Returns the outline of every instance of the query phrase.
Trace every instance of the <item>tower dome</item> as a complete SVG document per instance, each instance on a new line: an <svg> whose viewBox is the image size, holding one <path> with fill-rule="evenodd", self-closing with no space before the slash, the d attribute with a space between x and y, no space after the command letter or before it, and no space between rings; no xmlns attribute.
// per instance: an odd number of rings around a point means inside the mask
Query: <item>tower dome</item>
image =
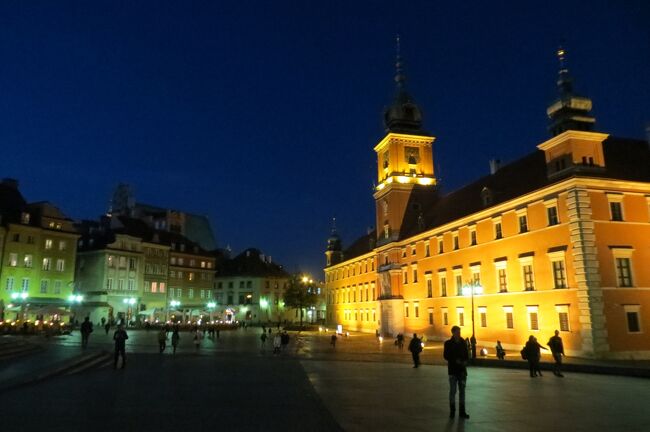
<svg viewBox="0 0 650 432"><path fill-rule="evenodd" d="M391 105L387 107L384 113L384 124L386 132L407 133L422 133L422 114L420 109L405 88L406 77L403 70L403 63L400 53L400 40L398 35L396 40L397 44L396 71L395 77L396 87L396 91L394 99Z"/></svg>

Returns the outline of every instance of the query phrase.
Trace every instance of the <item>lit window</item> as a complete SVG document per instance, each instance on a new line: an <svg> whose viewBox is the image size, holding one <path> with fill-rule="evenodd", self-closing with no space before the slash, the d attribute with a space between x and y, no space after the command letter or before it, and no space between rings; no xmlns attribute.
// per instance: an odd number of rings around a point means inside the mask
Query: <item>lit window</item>
<svg viewBox="0 0 650 432"><path fill-rule="evenodd" d="M18 259L18 254L16 253L10 253L9 256L9 266L14 267L18 266L17 265Z"/></svg>
<svg viewBox="0 0 650 432"><path fill-rule="evenodd" d="M124 290L124 279L118 279L118 284L117 289L120 290Z"/></svg>
<svg viewBox="0 0 650 432"><path fill-rule="evenodd" d="M158 290L158 283L154 281L155 282L151 282L151 291L152 293L156 293Z"/></svg>
<svg viewBox="0 0 650 432"><path fill-rule="evenodd" d="M21 215L21 223L24 224L29 224L30 220L30 214L25 212L24 211Z"/></svg>
<svg viewBox="0 0 650 432"><path fill-rule="evenodd" d="M443 308L441 309L442 313L442 317L443 325L447 326L449 325L448 318L448 312L447 308Z"/></svg>
<svg viewBox="0 0 650 432"><path fill-rule="evenodd" d="M554 282L554 287L557 289L567 288L566 275L565 264L563 259L559 260L552 261L552 267Z"/></svg>
<svg viewBox="0 0 650 432"><path fill-rule="evenodd" d="M53 243L52 239L46 239L45 242L45 249L52 249L52 245Z"/></svg>
<svg viewBox="0 0 650 432"><path fill-rule="evenodd" d="M29 278L23 278L22 281L21 289L24 293L25 292L29 291L29 285L30 281Z"/></svg>
<svg viewBox="0 0 650 432"><path fill-rule="evenodd" d="M26 254L24 257L24 267L29 268L31 268L33 265L32 259L32 255L30 254Z"/></svg>
<svg viewBox="0 0 650 432"><path fill-rule="evenodd" d="M458 325L462 327L465 325L464 316L464 308L462 307L458 307L457 309L457 313Z"/></svg>
<svg viewBox="0 0 650 432"><path fill-rule="evenodd" d="M112 290L113 288L113 280L112 278L108 278L106 281L106 286L107 290Z"/></svg>
<svg viewBox="0 0 650 432"><path fill-rule="evenodd" d="M67 242L62 240L60 241L59 242L59 250L62 251L66 250L67 248Z"/></svg>
<svg viewBox="0 0 650 432"><path fill-rule="evenodd" d="M60 272L63 272L65 269L65 261L62 259L57 259L56 266L56 270Z"/></svg>
<svg viewBox="0 0 650 432"><path fill-rule="evenodd" d="M439 280L440 292L441 297L446 297L447 295L447 284L446 277L444 273L445 272L439 272L438 275Z"/></svg>
<svg viewBox="0 0 650 432"><path fill-rule="evenodd" d="M135 282L135 280L133 279L128 279L128 290L132 290L131 291L136 289Z"/></svg>

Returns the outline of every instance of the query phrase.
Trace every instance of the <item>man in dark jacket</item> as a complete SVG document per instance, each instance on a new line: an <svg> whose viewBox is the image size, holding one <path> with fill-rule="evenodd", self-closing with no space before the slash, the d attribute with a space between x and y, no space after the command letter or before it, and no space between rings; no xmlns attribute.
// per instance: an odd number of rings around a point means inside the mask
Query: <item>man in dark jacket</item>
<svg viewBox="0 0 650 432"><path fill-rule="evenodd" d="M469 359L469 355L466 343L461 336L461 329L457 326L452 326L452 337L444 343L444 358L448 363L448 370L450 390L449 392L450 410L450 418L455 417L455 397L457 387L459 392L459 403L460 407L459 418L466 419L470 417L467 413L465 407L465 391L467 375L466 365Z"/></svg>
<svg viewBox="0 0 650 432"><path fill-rule="evenodd" d="M114 368L117 368L118 358L120 355L122 358L122 369L125 368L126 361L125 352L125 344L128 337L127 332L124 330L123 325L120 324L117 330L114 334L115 347L114 362Z"/></svg>
<svg viewBox="0 0 650 432"><path fill-rule="evenodd" d="M409 344L408 349L411 352L414 364L413 368L418 368L420 363L419 356L422 350L422 343L420 338L418 338L415 332L412 339Z"/></svg>
<svg viewBox="0 0 650 432"><path fill-rule="evenodd" d="M559 331L555 329L555 335L549 339L548 344L547 344L551 350L551 352L555 361L553 372L557 377L563 377L563 374L561 373L562 359L564 352L562 339L559 335Z"/></svg>
<svg viewBox="0 0 650 432"><path fill-rule="evenodd" d="M88 343L90 333L92 333L93 329L93 324L90 322L89 317L85 317L84 321L81 325L80 330L82 341L81 339L81 344L82 348L86 348Z"/></svg>

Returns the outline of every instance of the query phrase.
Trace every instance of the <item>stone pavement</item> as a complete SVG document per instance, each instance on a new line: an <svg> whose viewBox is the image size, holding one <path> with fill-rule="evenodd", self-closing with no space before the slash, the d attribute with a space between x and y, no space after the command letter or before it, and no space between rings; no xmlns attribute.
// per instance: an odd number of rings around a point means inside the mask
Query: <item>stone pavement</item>
<svg viewBox="0 0 650 432"><path fill-rule="evenodd" d="M71 376L60 376L38 384L0 393L0 405L3 409L2 430L80 430L97 431L132 430L227 429L235 431L291 431L295 430L402 431L438 430L449 431L639 431L650 430L650 414L646 408L650 395L650 387L646 379L569 373L562 379L546 373L543 378L529 378L526 370L470 367L468 386L468 410L472 418L466 421L448 419L447 382L446 367L426 364L418 369L410 368L408 352L399 353L393 345L378 349L373 337L341 338L334 353L325 335L304 336L300 349L296 343L280 357L260 349L258 330L221 333L219 341L205 340L200 351L195 353L189 333L183 333L178 355L157 354L155 332L130 332L126 370L98 369ZM104 349L111 344L109 335L92 334L90 350ZM56 341L67 349L79 350L78 338L73 337ZM433 362L441 352L432 346L427 354Z"/></svg>

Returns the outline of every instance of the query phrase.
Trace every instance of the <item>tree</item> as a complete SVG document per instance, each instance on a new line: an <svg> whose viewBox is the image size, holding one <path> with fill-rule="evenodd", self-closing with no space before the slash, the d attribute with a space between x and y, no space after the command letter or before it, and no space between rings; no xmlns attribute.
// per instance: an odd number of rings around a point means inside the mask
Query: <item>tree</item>
<svg viewBox="0 0 650 432"><path fill-rule="evenodd" d="M312 280L304 276L296 274L291 277L283 298L286 307L300 310L300 325L302 328L303 320L303 309L316 305L318 300L315 286Z"/></svg>

